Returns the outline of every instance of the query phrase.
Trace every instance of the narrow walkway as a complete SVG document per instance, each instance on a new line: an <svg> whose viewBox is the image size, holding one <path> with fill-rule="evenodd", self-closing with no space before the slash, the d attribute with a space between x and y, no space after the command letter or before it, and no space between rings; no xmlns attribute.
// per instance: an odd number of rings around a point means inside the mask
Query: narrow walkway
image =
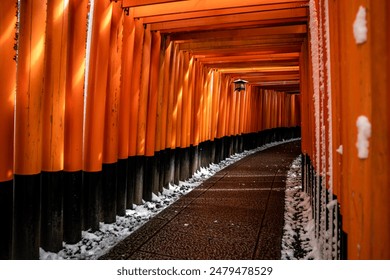
<svg viewBox="0 0 390 280"><path fill-rule="evenodd" d="M284 198L286 174L290 164L300 153L300 141L295 141L270 148L249 156L222 170L185 196L181 198L119 244L100 259L281 259L281 242L283 231Z"/></svg>

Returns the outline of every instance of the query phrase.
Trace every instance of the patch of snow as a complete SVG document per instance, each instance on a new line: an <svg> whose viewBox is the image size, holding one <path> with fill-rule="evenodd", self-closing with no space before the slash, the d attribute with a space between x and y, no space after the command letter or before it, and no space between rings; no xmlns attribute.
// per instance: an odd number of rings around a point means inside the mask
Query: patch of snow
<svg viewBox="0 0 390 280"><path fill-rule="evenodd" d="M356 44L362 44L366 42L367 40L367 33L368 31L367 26L366 13L366 9L362 6L360 6L358 12L357 12L355 20L353 24L353 32Z"/></svg>
<svg viewBox="0 0 390 280"><path fill-rule="evenodd" d="M233 155L217 164L211 164L206 168L203 167L194 173L192 177L185 181L180 181L178 185L169 184L161 193L152 196L152 201L145 202L141 205L133 205L133 209L126 209L126 216L117 216L115 223L110 224L100 223L99 230L95 232L87 231L82 231L82 240L75 244L71 244L63 243L63 249L56 253L51 252L47 252L41 248L40 251L40 260L87 259L91 260L96 259L108 252L114 246L134 232L157 214L183 196L201 184L219 171L249 155L265 150L271 147L290 142L300 140L300 137L295 139L285 140L264 145L258 148ZM183 225L188 227L188 224Z"/></svg>
<svg viewBox="0 0 390 280"><path fill-rule="evenodd" d="M301 155L295 159L291 165L287 175L285 198L285 212L284 216L285 222L283 231L281 259L286 260L313 259L321 259L320 249L315 234L315 223L312 215L311 198L302 190L301 173Z"/></svg>
<svg viewBox="0 0 390 280"><path fill-rule="evenodd" d="M368 151L369 145L369 140L368 140L371 136L371 124L366 116L359 116L356 122L356 124L358 131L356 146L358 150L358 156L360 159L364 159L368 158L369 150Z"/></svg>
<svg viewBox="0 0 390 280"><path fill-rule="evenodd" d="M336 150L336 152L340 154L341 156L343 153L343 147L341 144Z"/></svg>

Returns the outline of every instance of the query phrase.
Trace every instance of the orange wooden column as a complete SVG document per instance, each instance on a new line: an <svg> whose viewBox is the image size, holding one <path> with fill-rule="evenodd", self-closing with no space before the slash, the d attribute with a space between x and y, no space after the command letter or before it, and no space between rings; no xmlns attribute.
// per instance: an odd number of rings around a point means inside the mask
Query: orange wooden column
<svg viewBox="0 0 390 280"><path fill-rule="evenodd" d="M42 149L42 111L44 80L45 29L46 7L46 1L40 0L21 1L20 6L19 41L18 52L17 85L15 115L15 138L14 146L15 150L14 165L15 176L14 181L14 204L12 250L12 259L38 259L40 242L40 214L41 202L40 195L41 183Z"/></svg>
<svg viewBox="0 0 390 280"><path fill-rule="evenodd" d="M67 41L68 15L68 2L63 0L48 1L47 8L45 54L45 76L43 107L43 116L42 125L43 129L42 140L42 204L41 216L42 222L41 243L41 247L47 251L56 252L62 248L63 234L63 180L62 173L64 161L64 134L65 108L66 76Z"/></svg>
<svg viewBox="0 0 390 280"><path fill-rule="evenodd" d="M145 192L145 199L151 200L152 196L152 193L158 194L159 190L159 155L155 149L156 147L156 143L157 107L159 91L159 82L160 60L161 37L159 32L151 32L151 47L150 66L149 85L148 96L147 117L145 141L145 154L146 158L145 171L145 180L144 184Z"/></svg>
<svg viewBox="0 0 390 280"><path fill-rule="evenodd" d="M94 4L91 47L90 52L90 58L88 68L88 81L86 97L85 127L84 130L84 144L83 148L84 154L84 225L84 229L90 228L94 230L98 229L101 218L101 202L102 176L103 147L104 137L105 108L109 58L109 53L110 35L112 11L112 4L107 1L96 1Z"/></svg>
<svg viewBox="0 0 390 280"><path fill-rule="evenodd" d="M132 84L134 52L135 30L135 24L133 16L133 9L131 9L129 15L123 15L123 35L121 77L121 90L119 106L119 114L118 149L118 176L117 189L118 193L117 200L117 214L122 216L126 214L126 209L131 209L133 204L134 188L132 177L134 166L132 159L129 157L130 153L130 121L132 93Z"/></svg>
<svg viewBox="0 0 390 280"><path fill-rule="evenodd" d="M68 10L69 21L68 26L67 57L66 90L65 105L64 138L64 152L63 156L64 164L64 230L64 241L71 244L77 243L81 238L81 197L82 192L83 146L84 103L85 58L86 48L87 26L88 0L70 0Z"/></svg>
<svg viewBox="0 0 390 280"><path fill-rule="evenodd" d="M136 204L142 204L142 199L146 198L146 189L144 188L145 178L145 150L146 139L147 113L148 100L149 88L150 66L151 44L151 34L150 27L146 26L142 26L143 30L143 37L142 53L138 54L141 56L141 66L139 74L140 76L139 90L138 111L137 134L137 143L136 141L137 149L136 148L137 161L135 195L134 199Z"/></svg>
<svg viewBox="0 0 390 280"><path fill-rule="evenodd" d="M133 55L132 76L128 78L131 79L131 91L129 92L130 98L129 134L129 147L128 152L129 157L128 188L127 203L128 207L133 208L133 203L140 204L140 194L136 199L135 196L137 174L141 173L137 155L137 139L138 117L138 113L140 93L141 74L142 56L142 52L144 37L144 29L142 19L134 19L134 38Z"/></svg>
<svg viewBox="0 0 390 280"><path fill-rule="evenodd" d="M123 31L122 18L123 14L121 4L116 2L111 2L112 10L110 33L109 60L108 65L105 110L103 150L102 183L102 196L103 194L102 207L103 221L106 223L112 223L116 221L117 183L118 166L117 165L118 158L119 118L119 104L121 96L121 70L122 48L122 35Z"/></svg>
<svg viewBox="0 0 390 280"><path fill-rule="evenodd" d="M0 140L0 147L2 154L0 161L0 220L4 222L4 229L0 233L0 260L5 259L9 259L11 255L12 216L12 211L13 199L12 195L13 179L13 159L14 149L13 145L14 137L14 113L16 82L16 48L15 44L17 16L16 18L17 8L14 1L1 1L0 6L0 26L2 26L2 33L0 36L0 45L2 61L0 65L0 83L3 87L0 91L0 131L1 135Z"/></svg>
<svg viewBox="0 0 390 280"><path fill-rule="evenodd" d="M368 256L371 259L390 259L390 201L390 191L389 187L390 181L390 166L389 162L390 150L390 142L388 141L390 133L389 111L388 107L390 103L389 97L390 85L390 35L389 28L382 28L390 25L390 7L389 2L371 1L370 8L370 18L371 22L369 32L371 36L372 44L370 56L372 61L371 66L372 92L372 124L373 134L371 144L370 142L372 157L372 174L370 184L373 188L370 197L370 199L375 207L371 213L369 230L368 234L371 240ZM381 176L377 176L379 172Z"/></svg>
<svg viewBox="0 0 390 280"><path fill-rule="evenodd" d="M369 190L371 173L370 168L372 161L372 156L365 159L359 159L357 153L356 145L357 137L357 131L356 122L358 117L362 115L366 116L371 122L371 97L368 93L371 91L370 70L370 66L372 62L369 56L371 43L356 45L352 29L347 27L348 23L352 26L360 5L364 5L369 11L369 6L363 1L347 1L340 4L340 15L344 15L340 24L340 32L345 35L340 38L341 59L347 63L341 65L342 80L341 82L342 102L341 129L342 133L343 155L343 191L342 196L348 201L348 205L344 204L340 205L346 210L343 221L343 225L348 235L348 258L353 259L364 259L369 257L371 238L369 231L369 220L364 217L371 217L374 213L375 207L369 199L371 190ZM350 81L365 81L361 83L353 83Z"/></svg>
<svg viewBox="0 0 390 280"><path fill-rule="evenodd" d="M179 148L180 148L179 158L180 160L180 180L183 181L190 177L190 150L189 143L190 145L189 132L189 124L191 116L191 110L189 104L190 100L189 91L190 83L189 85L190 73L190 57L189 53L185 51L186 52L182 52L182 70L181 81L182 79L181 87L179 93L181 93L181 125L180 137L181 139Z"/></svg>
<svg viewBox="0 0 390 280"><path fill-rule="evenodd" d="M141 74L142 56L142 52L144 36L144 29L143 24L141 19L135 19L134 23L135 25L135 32L133 56L133 67L131 81L131 90L130 94L131 98L130 103L130 113L129 134L130 132L129 141L129 156L137 156L137 144L138 110L140 94Z"/></svg>
<svg viewBox="0 0 390 280"><path fill-rule="evenodd" d="M171 156L170 143L168 140L168 127L169 120L171 116L169 109L171 100L169 99L170 93L170 84L172 64L171 60L173 59L173 44L168 37L165 41L164 45L162 46L163 58L162 70L160 74L160 83L162 84L160 88L159 99L158 98L159 109L157 117L157 128L156 135L159 142L159 148L162 152L161 177L162 180L161 185L166 187L169 183L173 182L173 177L171 173Z"/></svg>

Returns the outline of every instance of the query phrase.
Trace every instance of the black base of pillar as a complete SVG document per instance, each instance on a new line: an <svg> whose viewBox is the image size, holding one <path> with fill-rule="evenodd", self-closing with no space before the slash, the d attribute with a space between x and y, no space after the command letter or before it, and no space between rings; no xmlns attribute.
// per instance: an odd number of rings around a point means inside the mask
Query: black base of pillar
<svg viewBox="0 0 390 280"><path fill-rule="evenodd" d="M221 152L222 146L222 139L217 139L217 138L213 141L215 141L215 163L217 164L221 162L222 160L222 150Z"/></svg>
<svg viewBox="0 0 390 280"><path fill-rule="evenodd" d="M174 170L174 183L175 185L179 185L180 177L180 160L182 149L180 148L175 148L174 151L175 155Z"/></svg>
<svg viewBox="0 0 390 280"><path fill-rule="evenodd" d="M102 207L103 219L104 223L112 223L116 222L116 212L117 190L117 163L112 163L108 164L102 164L102 197L101 201L102 203Z"/></svg>
<svg viewBox="0 0 390 280"><path fill-rule="evenodd" d="M83 210L82 214L83 220L83 229L95 231L99 229L99 223L102 219L101 207L102 189L102 172L88 172L84 171L83 178Z"/></svg>
<svg viewBox="0 0 390 280"><path fill-rule="evenodd" d="M156 194L156 195L160 192L162 192L162 186L160 186L160 174L161 156L161 152L156 152L153 158L154 158L153 165L153 170L151 175L152 177L152 192Z"/></svg>
<svg viewBox="0 0 390 280"><path fill-rule="evenodd" d="M210 142L209 146L210 160L209 158L210 163L215 163L216 161L216 144L215 140L211 141Z"/></svg>
<svg viewBox="0 0 390 280"><path fill-rule="evenodd" d="M12 259L19 259L30 260L39 259L40 236L41 220L40 214L41 206L41 174L34 175L14 175L14 200L12 246Z"/></svg>
<svg viewBox="0 0 390 280"><path fill-rule="evenodd" d="M199 168L199 146L191 146L190 149L190 176L192 176Z"/></svg>
<svg viewBox="0 0 390 280"><path fill-rule="evenodd" d="M143 200L147 201L151 201L152 199L152 195L153 191L152 191L155 178L154 177L155 168L156 168L155 158L151 156L145 156L144 159L144 172L143 179L142 196Z"/></svg>
<svg viewBox="0 0 390 280"><path fill-rule="evenodd" d="M62 249L63 233L63 171L57 172L42 172L41 214L41 246L45 251L56 252Z"/></svg>
<svg viewBox="0 0 390 280"><path fill-rule="evenodd" d="M169 161L170 153L168 149L166 149L160 152L160 164L159 169L160 167L160 172L159 185L160 191L161 193L163 189L161 188L165 188L168 184L168 176L169 178L168 170L169 172L168 165Z"/></svg>
<svg viewBox="0 0 390 280"><path fill-rule="evenodd" d="M63 175L64 181L64 205L63 209L64 227L64 241L69 244L74 244L81 240L82 220L81 216L82 194L82 171L68 172L65 171Z"/></svg>
<svg viewBox="0 0 390 280"><path fill-rule="evenodd" d="M13 198L13 180L4 182L0 182L0 220L3 225L2 229L0 231L0 260L7 260L11 258L12 233L12 220Z"/></svg>
<svg viewBox="0 0 390 280"><path fill-rule="evenodd" d="M135 194L136 176L136 172L137 158L134 156L128 158L128 162L127 181L127 191L126 208L129 209L133 209L134 199Z"/></svg>
<svg viewBox="0 0 390 280"><path fill-rule="evenodd" d="M180 154L180 180L183 181L187 180L190 176L190 148L182 148Z"/></svg>
<svg viewBox="0 0 390 280"><path fill-rule="evenodd" d="M116 209L116 214L119 216L125 216L126 212L127 187L127 179L128 163L128 159L119 159L117 165L118 170L117 171L117 188Z"/></svg>
<svg viewBox="0 0 390 280"><path fill-rule="evenodd" d="M136 161L135 180L134 204L140 205L142 204L143 194L144 178L145 158L144 156L136 156Z"/></svg>

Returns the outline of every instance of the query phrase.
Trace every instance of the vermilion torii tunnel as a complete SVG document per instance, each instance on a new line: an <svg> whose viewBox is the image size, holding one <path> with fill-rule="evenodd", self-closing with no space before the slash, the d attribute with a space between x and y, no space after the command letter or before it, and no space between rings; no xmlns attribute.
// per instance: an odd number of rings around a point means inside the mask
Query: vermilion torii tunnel
<svg viewBox="0 0 390 280"><path fill-rule="evenodd" d="M200 167L219 161L235 153L277 140L301 137L303 161L303 189L311 195L317 235L325 259L390 259L390 230L389 99L390 4L386 1L280 0L180 0L5 0L0 2L0 219L4 226L0 232L0 259L39 259L39 247L54 252L62 249L62 242L75 243L80 240L82 231L99 228L99 222L112 223L128 209L151 198L169 184L188 178ZM237 80L243 80L242 88L236 89Z"/></svg>

